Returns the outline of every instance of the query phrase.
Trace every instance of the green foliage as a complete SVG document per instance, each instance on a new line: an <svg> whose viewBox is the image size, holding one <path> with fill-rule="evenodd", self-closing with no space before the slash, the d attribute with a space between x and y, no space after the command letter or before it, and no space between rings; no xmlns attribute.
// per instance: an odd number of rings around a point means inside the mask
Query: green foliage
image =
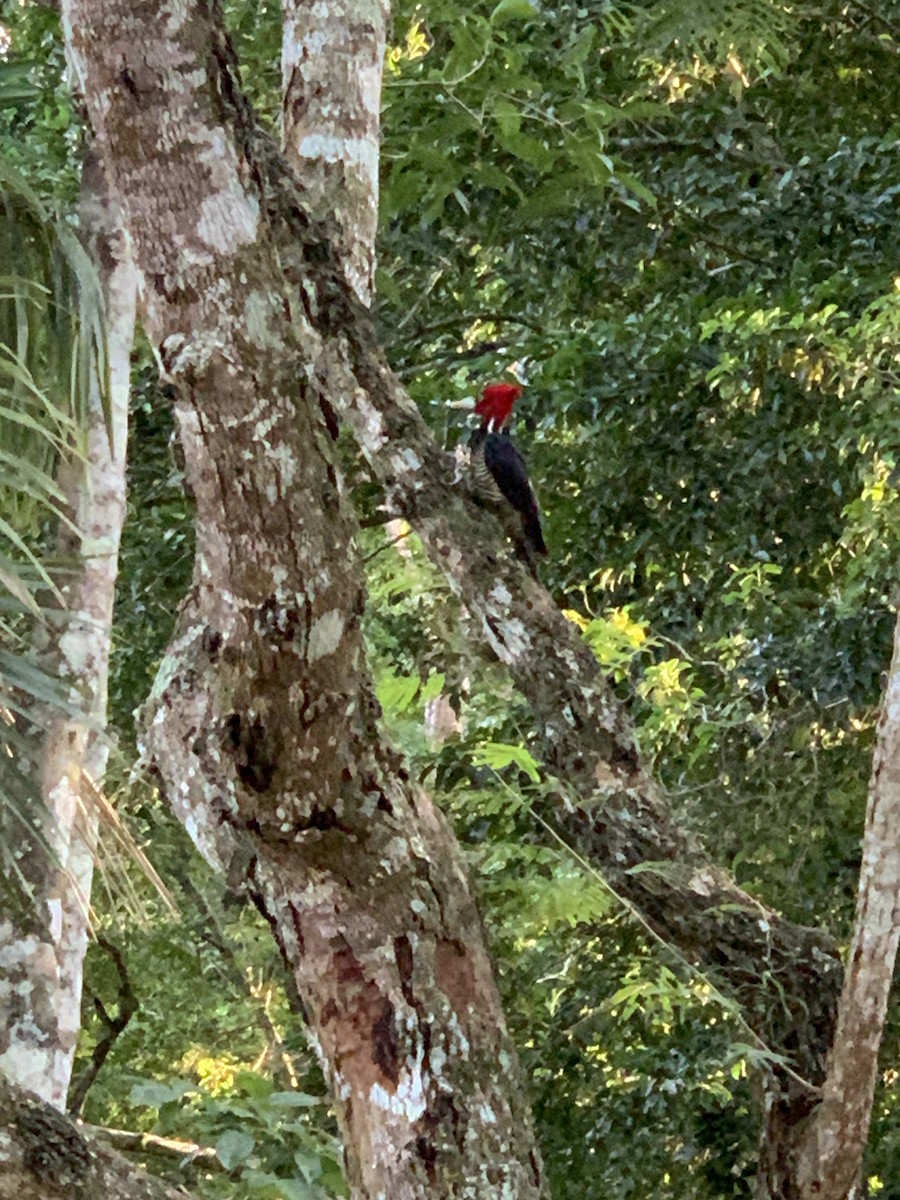
<svg viewBox="0 0 900 1200"><path fill-rule="evenodd" d="M474 764L487 766L497 771L514 764L532 783L538 783L540 776L539 768L535 759L524 746L492 742L488 742L478 748L473 756Z"/></svg>
<svg viewBox="0 0 900 1200"><path fill-rule="evenodd" d="M145 346L141 352L142 365L135 371L131 396L128 507L122 539L116 601L116 626L110 668L110 711L117 728L127 732L129 744L134 743L133 722L135 711L147 696L177 615L178 606L188 589L193 563L194 538L192 506L185 491L183 470L175 454L176 439L170 397L159 384L156 369L149 365L149 351Z"/></svg>
<svg viewBox="0 0 900 1200"><path fill-rule="evenodd" d="M313 1109L322 1109L322 1098L293 1090L276 1090L267 1078L249 1071L238 1071L228 1086L219 1085L212 1094L208 1086L198 1087L183 1078L164 1083L154 1081L134 1084L129 1097L133 1104L158 1110L157 1131L164 1136L175 1136L186 1130L203 1144L214 1147L218 1163L224 1174L211 1170L195 1182L200 1194L211 1198L219 1196L243 1200L325 1200L347 1194L340 1163L340 1148L337 1140L309 1119Z"/></svg>
<svg viewBox="0 0 900 1200"><path fill-rule="evenodd" d="M8 47L0 55L0 140L4 161L10 169L27 176L32 188L45 200L73 206L77 198L80 179L80 156L78 152L82 131L78 113L66 81L65 55L59 32L59 16L53 6L25 3L3 5L2 29L8 37Z"/></svg>
<svg viewBox="0 0 900 1200"><path fill-rule="evenodd" d="M290 1013L281 963L273 956L270 931L256 913L222 893L222 883L199 863L182 828L161 807L150 789L133 788L119 809L138 839L144 842L179 906L177 916L165 910L143 876L136 877L133 900L125 902L123 888L94 897L105 913L105 936L117 944L138 1003L138 1012L113 1043L102 1071L87 1093L83 1116L93 1123L135 1130L215 1149L219 1166L153 1154L152 1143L148 1151L152 1168L212 1199L306 1195L307 1200L328 1200L345 1194L334 1121L327 1107L321 1073L300 1022ZM114 1012L122 987L121 969L99 942L91 946L87 957L82 1042L75 1073L76 1084L109 1027L100 1014Z"/></svg>
<svg viewBox="0 0 900 1200"><path fill-rule="evenodd" d="M16 557L27 563L44 589L56 590L37 552L30 546L49 517L66 521L65 498L54 477L60 462L83 455L81 432L90 392L105 393L105 368L102 300L96 275L76 237L56 219L19 175L7 169L0 171L0 258L19 270L0 279L0 576L7 590L34 613L38 610L26 574L15 566Z"/></svg>
<svg viewBox="0 0 900 1200"><path fill-rule="evenodd" d="M390 725L454 819L476 873L509 1016L534 1087L534 1101L554 1195L569 1198L667 1194L700 1195L698 1180L711 1179L709 1196L748 1195L755 1146L743 1065L750 1051L741 1048L731 1014L703 980L689 979L681 962L659 960L659 948L644 945L603 881L562 846L546 846L534 809L554 781L543 781L527 745L527 715L499 671L474 680L459 628L449 627L442 647L447 693L454 697L462 729L439 746L429 745L422 730L423 710L417 704L421 678L412 671L420 621L448 606L444 590L413 540L371 559L372 608L367 619L368 640L401 703L389 709ZM621 610L579 624L601 661L623 681L640 676L642 656L651 656L655 646L646 629ZM668 705L656 708L649 699L648 720ZM404 586L388 586L394 571ZM727 1177L730 1190L714 1190Z"/></svg>
<svg viewBox="0 0 900 1200"><path fill-rule="evenodd" d="M696 65L696 55L711 67L730 68L729 83L747 85L744 65L761 73L783 69L791 58L792 47L786 42L797 17L783 5L766 0L661 0L648 8L637 23L637 37L649 53L668 56L689 70Z"/></svg>

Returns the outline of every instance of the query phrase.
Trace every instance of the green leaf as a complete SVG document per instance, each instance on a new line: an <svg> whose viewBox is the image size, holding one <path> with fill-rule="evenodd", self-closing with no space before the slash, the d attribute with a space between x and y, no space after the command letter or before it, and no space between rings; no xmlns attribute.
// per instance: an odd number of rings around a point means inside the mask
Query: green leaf
<svg viewBox="0 0 900 1200"><path fill-rule="evenodd" d="M168 1103L181 1099L188 1093L195 1090L194 1084L186 1080L175 1080L169 1083L157 1081L147 1081L136 1084L130 1089L129 1097L131 1104L159 1108Z"/></svg>
<svg viewBox="0 0 900 1200"><path fill-rule="evenodd" d="M500 130L497 139L500 145L516 157L542 170L547 170L555 162L557 155L555 151L550 149L548 145L531 136L512 132L506 133Z"/></svg>
<svg viewBox="0 0 900 1200"><path fill-rule="evenodd" d="M511 178L495 164L491 163L479 162L475 167L472 174L473 183L477 185L494 188L501 193L516 192L521 198L523 194Z"/></svg>
<svg viewBox="0 0 900 1200"><path fill-rule="evenodd" d="M468 24L455 25L451 33L453 47L444 64L443 75L447 82L454 85L474 72L482 63L486 57L488 40L490 33L483 19L471 23L477 28L477 32Z"/></svg>
<svg viewBox="0 0 900 1200"><path fill-rule="evenodd" d="M234 1082L236 1088L255 1100L271 1100L273 1093L273 1085L271 1080L257 1072L244 1070L236 1073Z"/></svg>
<svg viewBox="0 0 900 1200"><path fill-rule="evenodd" d="M614 178L651 208L656 210L657 202L655 195L635 176L629 172L623 171L616 167Z"/></svg>
<svg viewBox="0 0 900 1200"><path fill-rule="evenodd" d="M525 746L496 743L490 742L478 747L473 757L475 762L498 771L513 765L526 774L532 782L537 783L540 779L540 771L537 763Z"/></svg>
<svg viewBox="0 0 900 1200"><path fill-rule="evenodd" d="M416 676L397 676L387 671L377 683L376 692L379 703L387 718L407 711L415 701L419 693L420 687L420 679Z"/></svg>
<svg viewBox="0 0 900 1200"><path fill-rule="evenodd" d="M287 1179L281 1178L278 1183L278 1187L286 1200L317 1200L321 1194L314 1186L307 1182L297 1179Z"/></svg>
<svg viewBox="0 0 900 1200"><path fill-rule="evenodd" d="M272 1092L269 1098L269 1102L273 1107L290 1108L310 1108L323 1105L324 1101L318 1097L300 1092L286 1091Z"/></svg>
<svg viewBox="0 0 900 1200"><path fill-rule="evenodd" d="M224 1132L218 1139L215 1146L216 1154L225 1169L230 1170L246 1161L252 1152L256 1143L254 1138L248 1133L242 1130L232 1129Z"/></svg>
<svg viewBox="0 0 900 1200"><path fill-rule="evenodd" d="M445 674L438 672L432 672L424 686L421 690L420 700L425 703L438 697L443 692L446 680Z"/></svg>
<svg viewBox="0 0 900 1200"><path fill-rule="evenodd" d="M573 211L577 212L584 200L584 179L580 173L571 171L560 174L554 179L539 186L526 196L518 210L521 217L526 220L543 217L548 217Z"/></svg>
<svg viewBox="0 0 900 1200"><path fill-rule="evenodd" d="M500 0L492 11L489 18L492 24L500 24L506 21L515 20L527 20L532 19L536 16L538 9L533 0Z"/></svg>
<svg viewBox="0 0 900 1200"><path fill-rule="evenodd" d="M306 1183L311 1184L319 1179L321 1175L321 1159L317 1153L304 1150L297 1150L294 1154L294 1162L296 1166Z"/></svg>
<svg viewBox="0 0 900 1200"><path fill-rule="evenodd" d="M79 715L79 710L69 699L69 687L66 682L42 669L23 656L0 648L0 679L7 685L17 688L27 696L72 715ZM12 706L13 702L7 699L3 702Z"/></svg>
<svg viewBox="0 0 900 1200"><path fill-rule="evenodd" d="M586 63L596 40L597 34L597 28L592 23L584 27L577 36L574 42L569 45L562 55L562 60L564 67L577 68L580 79L580 70Z"/></svg>
<svg viewBox="0 0 900 1200"><path fill-rule="evenodd" d="M501 97L493 106L492 114L504 136L510 136L518 133L521 127L522 114L520 106L505 98Z"/></svg>
<svg viewBox="0 0 900 1200"><path fill-rule="evenodd" d="M5 587L8 591L22 607L27 609L36 617L40 617L40 609L24 582L20 579L17 566L0 553L0 587Z"/></svg>

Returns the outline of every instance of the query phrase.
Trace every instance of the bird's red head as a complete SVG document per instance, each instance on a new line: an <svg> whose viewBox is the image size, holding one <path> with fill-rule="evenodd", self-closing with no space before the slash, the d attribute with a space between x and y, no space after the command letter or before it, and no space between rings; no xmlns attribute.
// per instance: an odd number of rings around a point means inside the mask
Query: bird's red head
<svg viewBox="0 0 900 1200"><path fill-rule="evenodd" d="M481 396L474 408L474 412L482 418L483 423L502 427L509 418L516 402L522 396L524 388L520 385L507 383L491 383L484 388Z"/></svg>

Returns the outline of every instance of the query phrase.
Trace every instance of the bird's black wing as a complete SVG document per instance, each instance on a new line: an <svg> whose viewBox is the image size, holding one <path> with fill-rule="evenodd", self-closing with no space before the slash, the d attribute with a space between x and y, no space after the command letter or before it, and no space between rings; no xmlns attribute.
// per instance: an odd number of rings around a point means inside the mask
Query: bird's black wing
<svg viewBox="0 0 900 1200"><path fill-rule="evenodd" d="M505 499L519 512L537 511L537 503L535 494L530 484L524 459L508 434L502 433L488 433L484 441L483 453L485 463Z"/></svg>

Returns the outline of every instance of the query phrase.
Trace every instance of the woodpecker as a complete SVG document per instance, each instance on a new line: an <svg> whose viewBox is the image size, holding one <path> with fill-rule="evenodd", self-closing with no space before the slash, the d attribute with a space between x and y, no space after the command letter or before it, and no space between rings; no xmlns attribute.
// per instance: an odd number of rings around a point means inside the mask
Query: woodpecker
<svg viewBox="0 0 900 1200"><path fill-rule="evenodd" d="M490 383L484 389L473 410L481 420L480 427L473 432L469 444L473 490L478 498L497 510L520 556L532 565L534 554L546 555L548 551L543 536L537 499L529 481L525 461L512 440L508 428L514 406L524 391L521 385L507 383Z"/></svg>

